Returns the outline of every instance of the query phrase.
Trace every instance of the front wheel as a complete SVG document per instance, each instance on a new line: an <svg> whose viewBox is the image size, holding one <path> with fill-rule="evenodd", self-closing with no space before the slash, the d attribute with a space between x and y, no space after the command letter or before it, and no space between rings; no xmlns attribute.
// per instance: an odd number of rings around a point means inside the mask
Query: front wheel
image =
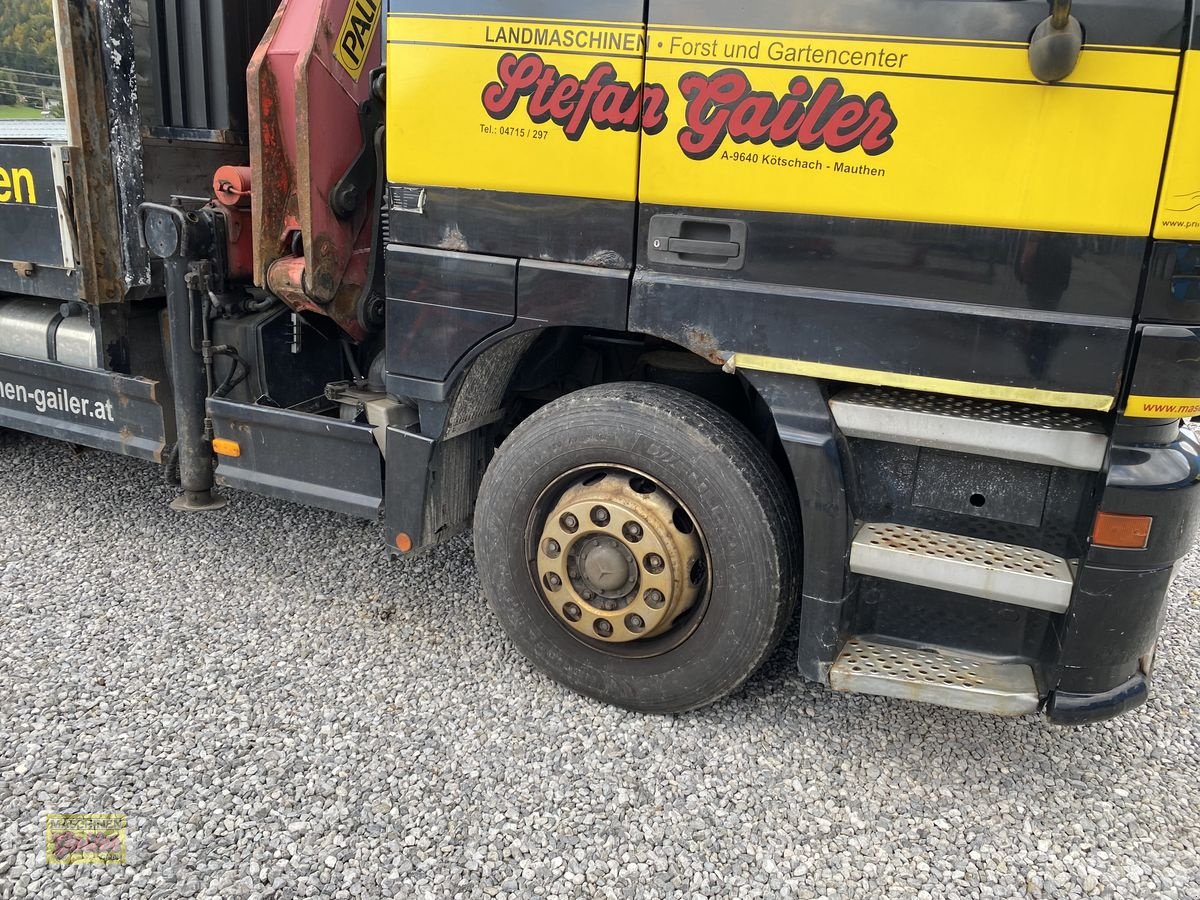
<svg viewBox="0 0 1200 900"><path fill-rule="evenodd" d="M483 481L475 521L476 555L486 596L509 637L538 668L576 691L626 708L654 712L679 712L711 703L738 688L762 663L783 634L799 591L799 519L793 498L774 463L742 425L713 405L681 390L652 384L615 384L583 390L552 403L522 423L499 450Z"/></svg>

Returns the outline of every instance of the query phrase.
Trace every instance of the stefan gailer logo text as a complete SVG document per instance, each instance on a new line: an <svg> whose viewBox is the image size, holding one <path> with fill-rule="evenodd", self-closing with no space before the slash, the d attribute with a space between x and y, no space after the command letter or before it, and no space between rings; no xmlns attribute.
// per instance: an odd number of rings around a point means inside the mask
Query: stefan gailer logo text
<svg viewBox="0 0 1200 900"><path fill-rule="evenodd" d="M858 148L867 156L879 156L892 148L898 120L885 93L877 91L866 97L848 93L838 77L826 77L815 87L806 75L793 76L784 95L755 90L750 77L739 68L726 68L709 75L691 71L680 78L679 89L685 101L684 126L676 135L681 151L693 160L707 160L728 140L736 144L796 146L809 151L824 147L837 154ZM667 126L670 96L664 85L648 83L638 86L618 80L612 63L599 63L583 78L563 72L534 52L518 56L510 51L499 59L496 80L485 86L481 100L488 115L497 120L507 120L522 103L534 123L555 122L569 140L579 141L589 127L657 134Z"/></svg>

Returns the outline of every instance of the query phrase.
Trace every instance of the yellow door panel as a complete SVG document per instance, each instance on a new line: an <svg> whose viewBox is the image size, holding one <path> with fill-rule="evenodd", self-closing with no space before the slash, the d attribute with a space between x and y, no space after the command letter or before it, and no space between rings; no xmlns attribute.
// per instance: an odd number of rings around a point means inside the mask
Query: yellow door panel
<svg viewBox="0 0 1200 900"><path fill-rule="evenodd" d="M1179 56L1177 52L1086 48L1074 74L1061 85L1045 86L1031 78L1026 45L785 33L764 36L655 26L648 35L647 81L664 85L669 94L670 128L644 138L641 199L648 203L1113 235L1146 235L1150 231L1171 114Z"/></svg>
<svg viewBox="0 0 1200 900"><path fill-rule="evenodd" d="M636 200L636 193L645 31L641 23L597 23L544 20L392 15L388 23L388 180L421 185L627 201Z"/></svg>
<svg viewBox="0 0 1200 900"><path fill-rule="evenodd" d="M1200 51L1188 51L1185 58L1178 104L1154 235L1160 239L1200 239Z"/></svg>

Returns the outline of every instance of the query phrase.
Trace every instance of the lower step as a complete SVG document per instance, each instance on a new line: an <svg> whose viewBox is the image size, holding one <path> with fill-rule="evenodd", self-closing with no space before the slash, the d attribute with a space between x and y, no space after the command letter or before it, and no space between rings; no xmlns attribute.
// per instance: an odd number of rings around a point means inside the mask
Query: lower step
<svg viewBox="0 0 1200 900"><path fill-rule="evenodd" d="M1018 663L1001 663L936 647L917 648L892 645L863 637L854 637L848 641L831 670L831 687L836 691L877 695L1005 716L1019 716L1036 712L1039 705L1038 693L1031 666Z"/></svg>

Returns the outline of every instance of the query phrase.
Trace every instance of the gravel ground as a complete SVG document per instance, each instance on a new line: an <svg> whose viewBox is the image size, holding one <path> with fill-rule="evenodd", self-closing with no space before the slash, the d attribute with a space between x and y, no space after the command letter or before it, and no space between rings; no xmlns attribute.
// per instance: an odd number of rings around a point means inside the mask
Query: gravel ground
<svg viewBox="0 0 1200 900"><path fill-rule="evenodd" d="M627 714L568 693L532 671L498 633L482 603L467 539L420 560L388 561L375 527L281 503L237 495L229 511L186 519L166 510L171 495L152 466L12 434L0 437L0 623L7 646L0 664L0 898L583 897L1200 897L1200 698L1192 673L1200 662L1200 560L1190 560L1174 589L1152 702L1118 721L1082 730L1057 730L1037 719L1005 720L824 691L797 678L786 646L740 696L700 712L670 719ZM45 866L43 815L49 812L117 811L129 815L128 866Z"/></svg>

